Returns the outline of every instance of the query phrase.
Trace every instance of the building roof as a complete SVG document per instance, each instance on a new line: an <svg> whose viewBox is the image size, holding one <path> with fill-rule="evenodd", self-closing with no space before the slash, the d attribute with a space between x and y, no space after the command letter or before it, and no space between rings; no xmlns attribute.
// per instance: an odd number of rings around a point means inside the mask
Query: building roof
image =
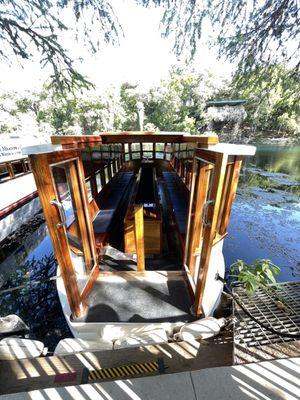
<svg viewBox="0 0 300 400"><path fill-rule="evenodd" d="M244 99L220 99L222 100L217 100L209 101L206 103L206 107L212 107L210 106L220 107L228 105L229 106L235 106L244 104L248 101Z"/></svg>

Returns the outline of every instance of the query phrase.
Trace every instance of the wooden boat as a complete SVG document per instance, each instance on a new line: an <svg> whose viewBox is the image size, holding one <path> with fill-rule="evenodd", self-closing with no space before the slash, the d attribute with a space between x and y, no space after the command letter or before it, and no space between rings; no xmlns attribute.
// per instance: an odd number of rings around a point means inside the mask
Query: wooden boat
<svg viewBox="0 0 300 400"><path fill-rule="evenodd" d="M88 340L114 340L136 332L143 332L162 326L169 333L174 327L201 317L212 315L222 291L222 283L215 278L217 273L224 277L223 241L225 237L243 157L255 154L255 147L220 144L216 136L193 136L180 133L122 132L118 133L103 133L93 136L55 136L51 138L53 146L46 151L37 148L29 148L29 158L58 264L57 290L68 323L75 337Z"/></svg>
<svg viewBox="0 0 300 400"><path fill-rule="evenodd" d="M22 155L22 146L32 144L41 144L41 138L29 137L8 137L5 135L0 141L0 242L20 228L20 226L27 223L41 208L33 175L31 170L31 166L27 156Z"/></svg>

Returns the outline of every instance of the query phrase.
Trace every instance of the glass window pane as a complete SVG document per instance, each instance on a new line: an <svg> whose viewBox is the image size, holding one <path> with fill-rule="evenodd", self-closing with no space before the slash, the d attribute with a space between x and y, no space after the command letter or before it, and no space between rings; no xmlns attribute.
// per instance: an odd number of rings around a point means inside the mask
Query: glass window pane
<svg viewBox="0 0 300 400"><path fill-rule="evenodd" d="M98 172L96 173L96 177L97 189L98 193L101 191L102 187L101 181L101 177L100 172Z"/></svg>
<svg viewBox="0 0 300 400"><path fill-rule="evenodd" d="M92 191L91 183L90 179L86 179L86 183L88 195L88 200L91 200L93 198Z"/></svg>
<svg viewBox="0 0 300 400"><path fill-rule="evenodd" d="M25 172L24 171L23 165L21 161L16 161L18 162L12 162L11 164L15 175L21 174Z"/></svg>
<svg viewBox="0 0 300 400"><path fill-rule="evenodd" d="M5 164L1 164L0 167L0 181L5 179L8 178L9 178L9 173L7 169Z"/></svg>
<svg viewBox="0 0 300 400"><path fill-rule="evenodd" d="M104 168L105 181L106 185L109 181L108 168L107 164Z"/></svg>

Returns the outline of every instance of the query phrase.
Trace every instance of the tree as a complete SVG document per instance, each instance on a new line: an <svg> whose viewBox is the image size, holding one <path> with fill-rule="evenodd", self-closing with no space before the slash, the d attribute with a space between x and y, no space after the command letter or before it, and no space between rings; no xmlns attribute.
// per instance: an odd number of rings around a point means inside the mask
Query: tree
<svg viewBox="0 0 300 400"><path fill-rule="evenodd" d="M208 72L201 74L179 68L173 68L170 72L169 76L166 80L162 80L159 86L151 89L146 97L145 108L146 122L153 124L161 130L172 131L182 131L196 133L205 125L205 115L204 111L207 100L226 93L227 86L227 82L219 77Z"/></svg>
<svg viewBox="0 0 300 400"><path fill-rule="evenodd" d="M300 112L299 97L300 83L295 74L281 65L273 65L267 68L258 68L234 79L232 83L232 93L236 96L248 99L248 102L246 106L247 114L246 124L254 130L261 130L259 131L270 130L289 134L299 134Z"/></svg>
<svg viewBox="0 0 300 400"><path fill-rule="evenodd" d="M137 109L138 94L136 90L137 90L137 85L126 82L121 85L120 92L120 99L122 107L124 111L125 119L122 124L122 130L138 130L139 128Z"/></svg>
<svg viewBox="0 0 300 400"><path fill-rule="evenodd" d="M198 41L203 37L203 30L209 25L214 31L215 37L212 43L219 45L219 53L231 61L238 63L239 70L243 72L250 71L257 67L268 66L283 60L290 63L295 69L299 71L300 29L299 2L295 0L264 0L260 1L250 0L205 0L201 1L193 0L140 0L140 2L147 6L152 3L164 6L165 10L162 21L165 27L164 36L175 35L174 49L180 57L188 48L193 56L196 50Z"/></svg>
<svg viewBox="0 0 300 400"><path fill-rule="evenodd" d="M77 25L78 30L82 31L86 42L92 51L96 51L101 41L116 43L121 32L121 28L115 15L109 0L58 0L54 1L48 0L0 0L0 58L10 61L12 54L22 59L31 59L37 49L40 56L40 62L42 66L48 65L52 66L51 83L53 88L61 91L65 90L69 91L81 87L90 87L91 83L80 73L74 68L74 61L63 44L63 36L71 27L66 25L60 16L64 10L72 10L72 14ZM98 34L93 34L94 29Z"/></svg>
<svg viewBox="0 0 300 400"><path fill-rule="evenodd" d="M174 49L180 57L188 50L194 55L199 39L203 37L203 31L209 23L214 32L212 43L218 45L220 54L237 63L239 72L249 72L258 67L268 66L283 60L290 63L290 68L294 68L294 73L299 71L300 25L298 0L187 0L134 0L146 7L153 5L164 7L162 22L165 28L164 36L174 35ZM122 30L112 6L114 0L0 0L0 57L9 60L13 54L22 59L32 59L35 50L39 51L41 66L50 65L52 69L51 81L55 90L72 89L80 86L90 87L91 83L74 67L74 61L63 45L63 34L72 28L73 21L67 27L61 16L62 12L71 9L78 29L78 34L82 32L92 51L96 51L102 41L117 43Z"/></svg>

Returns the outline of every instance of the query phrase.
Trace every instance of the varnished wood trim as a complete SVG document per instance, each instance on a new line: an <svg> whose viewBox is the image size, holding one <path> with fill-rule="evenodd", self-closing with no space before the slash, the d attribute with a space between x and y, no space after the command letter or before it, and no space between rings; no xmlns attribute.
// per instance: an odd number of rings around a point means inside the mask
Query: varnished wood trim
<svg viewBox="0 0 300 400"><path fill-rule="evenodd" d="M140 271L144 271L145 269L145 254L144 233L144 219L143 206L144 205L140 204L134 206L134 222L135 240L136 244L137 264L137 270Z"/></svg>
<svg viewBox="0 0 300 400"><path fill-rule="evenodd" d="M226 169L227 161L227 155L221 153L217 153L214 155L215 161L215 166L213 174L212 186L209 198L214 201L210 208L208 214L210 218L210 223L208 226L204 226L203 231L203 239L200 262L199 274L196 285L196 289L194 310L198 317L202 315L202 304L208 271L211 252L216 232L216 227L218 216ZM210 153L208 159L212 158Z"/></svg>
<svg viewBox="0 0 300 400"><path fill-rule="evenodd" d="M82 304L86 306L87 304L88 297L93 288L95 283L97 280L99 276L100 272L99 266L96 263L92 269L90 273L89 278L84 287L81 293L80 297Z"/></svg>

